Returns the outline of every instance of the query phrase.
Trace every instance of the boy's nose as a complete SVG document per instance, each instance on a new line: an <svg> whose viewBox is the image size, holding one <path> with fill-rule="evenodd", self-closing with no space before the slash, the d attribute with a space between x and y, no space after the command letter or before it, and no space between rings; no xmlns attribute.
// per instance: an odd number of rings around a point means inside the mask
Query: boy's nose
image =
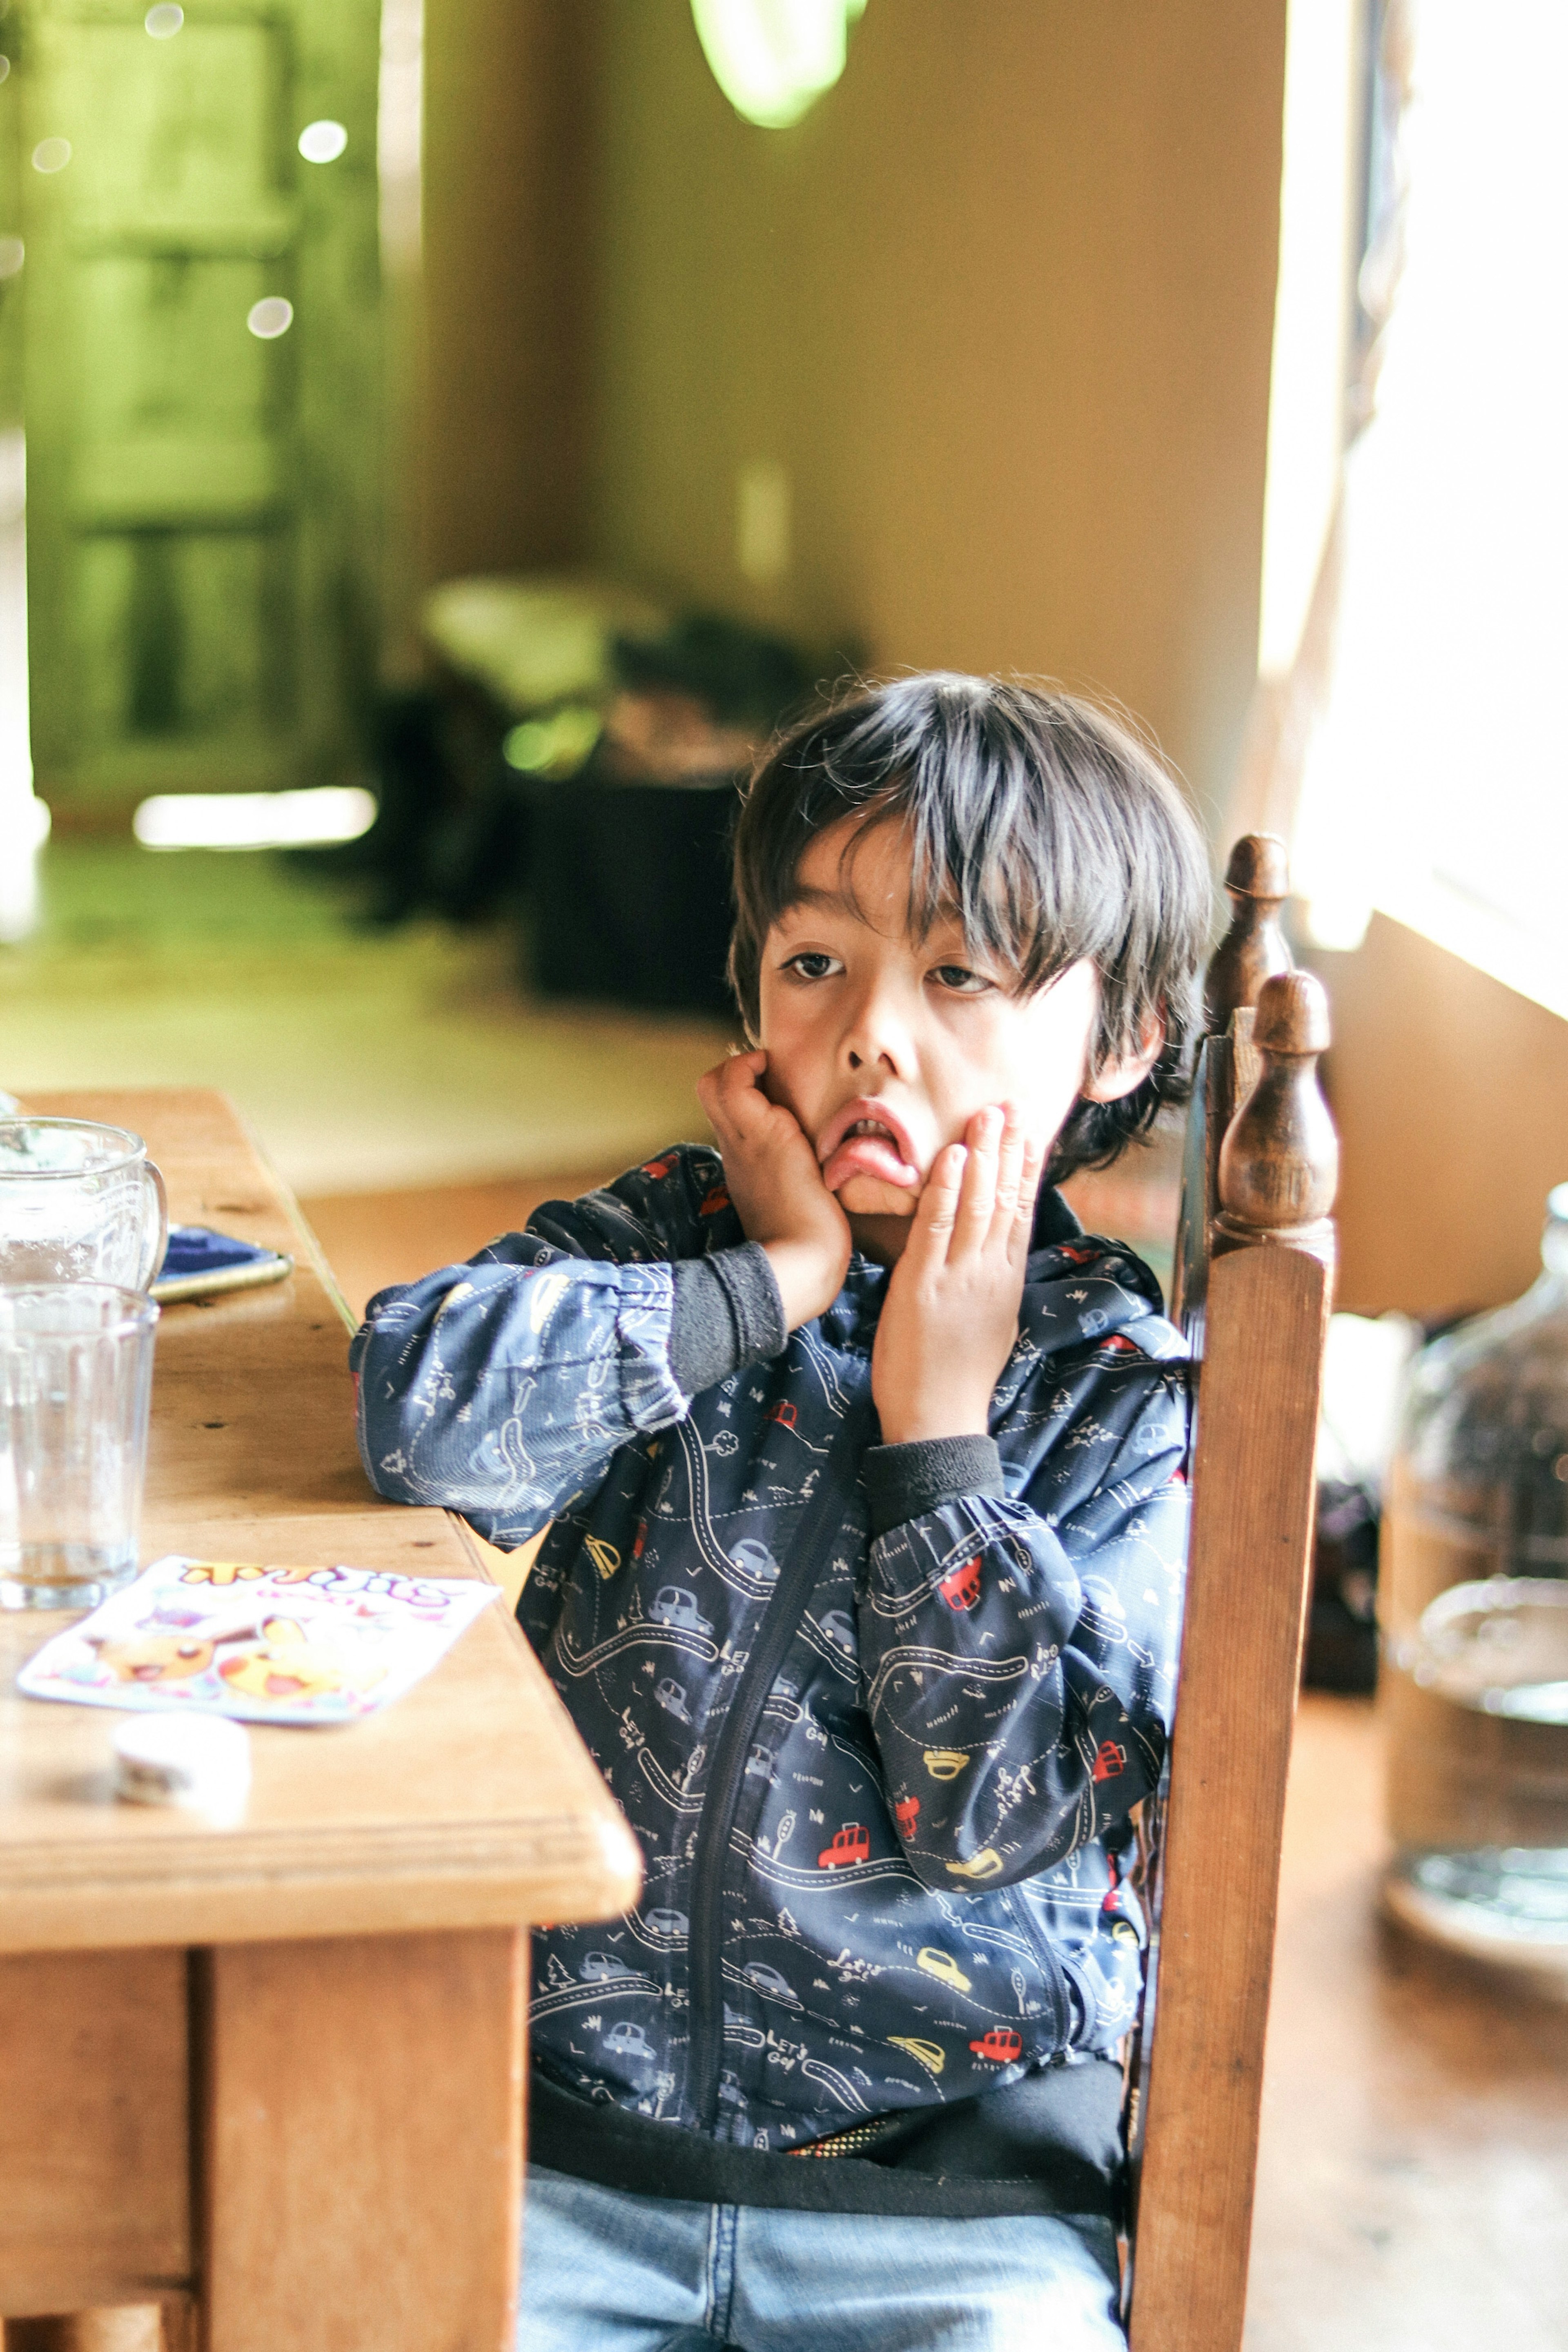
<svg viewBox="0 0 1568 2352"><path fill-rule="evenodd" d="M908 1022L885 991L872 991L860 1000L844 1034L842 1048L847 1068L853 1073L874 1067L896 1076L906 1076L911 1057Z"/></svg>

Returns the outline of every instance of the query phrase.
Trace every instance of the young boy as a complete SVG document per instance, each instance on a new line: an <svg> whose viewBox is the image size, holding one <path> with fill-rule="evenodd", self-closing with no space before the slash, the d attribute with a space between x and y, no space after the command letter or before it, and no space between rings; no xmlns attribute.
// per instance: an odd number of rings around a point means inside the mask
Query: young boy
<svg viewBox="0 0 1568 2352"><path fill-rule="evenodd" d="M1129 735L1083 705L1009 684L934 675L868 691L795 730L762 764L737 828L732 978L753 1049L720 1065L699 1087L720 1150L684 1145L417 1284L380 1294L354 1344L365 1466L386 1495L456 1507L504 1547L551 1525L518 1615L643 1844L643 1903L616 1926L536 1934L524 2326L528 2347L1115 2347L1120 2044L1137 2005L1144 1923L1131 1887L1130 1810L1158 1784L1174 1685L1184 1547L1184 1352L1147 1270L1122 1247L1084 1236L1049 1178L1108 1158L1177 1090L1211 908L1205 851L1179 794Z"/></svg>

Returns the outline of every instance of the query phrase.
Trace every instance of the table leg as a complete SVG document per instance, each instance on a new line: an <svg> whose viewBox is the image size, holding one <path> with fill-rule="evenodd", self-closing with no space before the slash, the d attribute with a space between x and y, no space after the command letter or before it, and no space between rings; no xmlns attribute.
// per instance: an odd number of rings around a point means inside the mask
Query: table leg
<svg viewBox="0 0 1568 2352"><path fill-rule="evenodd" d="M196 2005L204 2250L200 2270L205 2352L511 2352L515 2330L522 2147L524 1937L517 1931L486 1930L225 1946L203 1956Z"/></svg>

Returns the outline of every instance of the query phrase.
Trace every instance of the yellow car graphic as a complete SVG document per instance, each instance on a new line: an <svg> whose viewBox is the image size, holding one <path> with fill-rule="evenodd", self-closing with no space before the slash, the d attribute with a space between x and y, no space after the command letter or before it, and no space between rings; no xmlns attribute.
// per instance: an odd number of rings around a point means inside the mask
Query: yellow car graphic
<svg viewBox="0 0 1568 2352"><path fill-rule="evenodd" d="M965 1992L972 1989L972 1981L950 1955L941 1949L927 1947L921 1949L917 1957L917 1965L927 1973L952 1988Z"/></svg>
<svg viewBox="0 0 1568 2352"><path fill-rule="evenodd" d="M923 1760L929 1775L937 1780L950 1780L955 1779L966 1768L969 1759L964 1752L941 1749L924 1750Z"/></svg>
<svg viewBox="0 0 1568 2352"><path fill-rule="evenodd" d="M934 2077L942 2072L946 2060L942 2047L932 2042L917 2037L900 2035L889 2037L889 2046L896 2046L909 2053Z"/></svg>
<svg viewBox="0 0 1568 2352"><path fill-rule="evenodd" d="M965 1862L949 1863L945 1865L949 1874L973 1880L984 1880L994 1877L1001 1872L1003 1864L999 1856L994 1849L986 1848Z"/></svg>
<svg viewBox="0 0 1568 2352"><path fill-rule="evenodd" d="M614 1576L621 1564L619 1551L616 1547L595 1536L589 1535L584 1539L584 1547L602 1578L607 1580Z"/></svg>

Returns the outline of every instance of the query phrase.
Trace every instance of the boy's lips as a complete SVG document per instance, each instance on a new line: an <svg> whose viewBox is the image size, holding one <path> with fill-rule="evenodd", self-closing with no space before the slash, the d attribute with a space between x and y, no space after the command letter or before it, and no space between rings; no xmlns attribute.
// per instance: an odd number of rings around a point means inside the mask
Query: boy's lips
<svg viewBox="0 0 1568 2352"><path fill-rule="evenodd" d="M842 1107L826 1126L817 1146L826 1188L835 1192L854 1175L865 1175L904 1190L920 1191L922 1179L907 1130L886 1105L874 1098L858 1098Z"/></svg>

